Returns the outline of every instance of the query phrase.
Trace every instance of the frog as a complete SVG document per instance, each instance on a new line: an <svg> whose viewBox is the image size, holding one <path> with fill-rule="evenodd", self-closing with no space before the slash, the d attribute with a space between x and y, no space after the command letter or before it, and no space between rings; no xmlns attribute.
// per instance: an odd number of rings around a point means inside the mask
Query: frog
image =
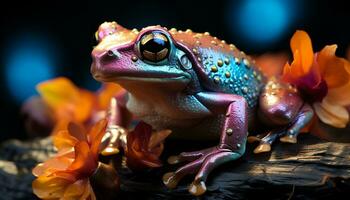
<svg viewBox="0 0 350 200"><path fill-rule="evenodd" d="M169 164L184 164L174 172L165 173L162 179L165 186L171 189L176 187L183 178L190 174L196 174L188 189L190 193L197 196L204 194L207 189L206 182L209 175L214 169L228 162L240 159L245 152L247 140L260 142L253 152L261 153L270 151L273 143L278 139L282 142L291 143L296 143L298 134L310 122L314 115L313 109L303 98L296 87L283 81L278 76L268 77L255 63L253 59L235 46L213 36L209 32L198 33L188 29L184 31L173 28L168 29L159 25L146 27L141 30L134 29L130 30L115 22L105 22L99 26L96 36L98 42L91 54L92 58L91 73L96 81L117 83L124 88L125 92L117 96L112 112L116 114L110 120L111 125L127 126L131 118L136 118L149 124L156 130L169 129L173 131L172 136L195 142L208 139L218 141L216 146L192 152L185 152L171 156L167 160ZM258 130L262 133L249 137L248 132L251 133Z"/></svg>

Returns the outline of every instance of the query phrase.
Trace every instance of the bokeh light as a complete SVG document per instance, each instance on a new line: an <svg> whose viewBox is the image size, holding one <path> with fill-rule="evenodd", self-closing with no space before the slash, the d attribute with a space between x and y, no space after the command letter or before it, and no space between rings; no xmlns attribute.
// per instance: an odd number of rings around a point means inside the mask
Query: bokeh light
<svg viewBox="0 0 350 200"><path fill-rule="evenodd" d="M53 52L52 45L49 40L42 35L32 34L27 34L13 37L12 42L7 46L5 54L5 73L6 85L10 95L18 104L36 93L35 87L39 82L55 77L55 56Z"/></svg>
<svg viewBox="0 0 350 200"><path fill-rule="evenodd" d="M299 1L285 0L246 0L236 3L231 3L230 8L228 20L230 26L230 30L240 39L253 46L272 44L280 39L281 39L293 22L296 11L296 5L295 4Z"/></svg>

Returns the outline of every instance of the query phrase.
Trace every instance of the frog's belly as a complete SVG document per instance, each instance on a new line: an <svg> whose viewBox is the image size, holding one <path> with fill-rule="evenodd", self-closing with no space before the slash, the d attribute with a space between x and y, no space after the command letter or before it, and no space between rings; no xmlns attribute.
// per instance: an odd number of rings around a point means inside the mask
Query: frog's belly
<svg viewBox="0 0 350 200"><path fill-rule="evenodd" d="M219 140L221 132L221 127L223 126L224 120L224 115L217 115L215 116L209 117L201 119L201 121L194 125L190 127L184 128L178 127L173 129L173 133L170 137L176 139L197 140Z"/></svg>
<svg viewBox="0 0 350 200"><path fill-rule="evenodd" d="M219 116L215 116L202 118L190 119L180 120L182 119L170 119L163 116L146 116L140 119L151 125L157 130L168 129L172 130L171 138L177 139L202 140L207 140L218 139L220 135L221 131L222 124L224 121L224 114Z"/></svg>
<svg viewBox="0 0 350 200"><path fill-rule="evenodd" d="M205 117L211 116L211 112L204 106L193 96L189 95L185 95L167 96L163 95L162 97L150 99L146 98L141 99L134 96L130 94L127 104L127 108L133 115L151 125L154 129L159 130L164 129L187 128L192 127L196 125L202 121Z"/></svg>
<svg viewBox="0 0 350 200"><path fill-rule="evenodd" d="M171 129L173 132L170 137L181 139L210 140L214 139L217 140L220 138L221 130L225 121L225 115L214 115L205 107L201 104L192 96L183 96L173 97L169 99L165 99L162 101L154 101L150 102L143 99L141 100L134 97L130 96L127 105L127 109L139 119L144 121L152 126L156 130ZM255 108L251 108L248 113L249 113L248 119L249 119L248 125L250 126L255 124L254 119Z"/></svg>
<svg viewBox="0 0 350 200"><path fill-rule="evenodd" d="M192 127L198 124L199 124L202 119L198 118L186 119L177 119L171 118L167 116L155 115L147 115L140 117L140 119L153 126L152 127L157 130L169 129L173 129L182 128L184 129Z"/></svg>

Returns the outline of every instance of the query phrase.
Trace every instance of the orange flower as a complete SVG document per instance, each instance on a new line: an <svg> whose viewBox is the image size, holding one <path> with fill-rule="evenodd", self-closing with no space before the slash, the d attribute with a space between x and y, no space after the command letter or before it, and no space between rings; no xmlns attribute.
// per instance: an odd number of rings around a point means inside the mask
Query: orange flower
<svg viewBox="0 0 350 200"><path fill-rule="evenodd" d="M116 84L104 84L100 90L96 93L91 92L77 87L68 79L63 77L59 77L54 79L43 82L37 85L37 90L46 104L53 110L55 118L56 124L53 133L54 134L62 130L66 130L69 122L73 122L80 123L86 125L90 125L87 123L93 121L97 118L105 117L105 110L108 108L110 99L118 92L122 90L120 86ZM104 115L99 115L102 110Z"/></svg>
<svg viewBox="0 0 350 200"><path fill-rule="evenodd" d="M307 33L303 31L296 31L291 40L291 47L294 59L290 66L288 63L284 67L282 79L297 86L299 90L308 102L312 103L317 115L322 122L340 128L344 128L349 121L349 114L345 107L350 104L350 64L347 60L335 56L336 45L325 46L320 52L314 54L311 41Z"/></svg>
<svg viewBox="0 0 350 200"><path fill-rule="evenodd" d="M98 166L98 156L100 149L101 140L105 132L107 121L105 120L101 120L92 127L88 134L84 128L78 124L70 123L68 127L68 131L61 131L54 136L54 144L58 151L57 155L45 162L38 165L33 169L33 173L37 178L32 182L33 191L39 198L44 199L91 199L96 199L88 178L94 173Z"/></svg>
<svg viewBox="0 0 350 200"><path fill-rule="evenodd" d="M157 132L152 133L152 127L144 122L140 121L133 131L129 132L127 136L127 145L125 154L127 159L127 163L128 167L135 170L140 169L147 167L160 167L162 164L159 158L163 150L163 142L166 137L170 135L171 131L169 130L165 130Z"/></svg>

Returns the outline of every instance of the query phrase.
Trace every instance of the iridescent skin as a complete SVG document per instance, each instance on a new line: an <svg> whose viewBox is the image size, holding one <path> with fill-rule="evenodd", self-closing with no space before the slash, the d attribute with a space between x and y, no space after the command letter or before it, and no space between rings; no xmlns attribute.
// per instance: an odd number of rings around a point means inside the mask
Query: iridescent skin
<svg viewBox="0 0 350 200"><path fill-rule="evenodd" d="M116 114L111 118L110 125L127 125L125 113L129 113L151 125L156 129L173 129L173 136L192 140L213 139L219 139L219 144L211 148L194 152L186 152L169 158L168 163L173 164L186 161L190 162L174 172L170 172L164 175L163 181L167 187L174 188L185 175L196 173L194 180L189 189L193 195L202 195L206 190L205 182L210 172L219 165L239 158L244 154L248 131L258 130L256 124L263 124L264 129L268 129L267 135L263 136L250 137L251 141L259 140L261 144L256 148L255 153L270 151L270 145L278 138L284 142L295 143L298 133L312 118L313 112L310 106L302 100L298 92L293 86L281 82L275 78L266 78L250 58L240 51L236 47L209 35L209 33L195 33L189 30L183 32L158 26L153 26L145 28L140 31L126 29L114 22L106 23L100 25L97 36L99 42L92 52L93 62L91 71L95 79L105 82L116 82L126 89L125 96L118 96L117 105L113 108ZM165 59L159 62L150 62L140 49L142 39L151 33L152 35L161 33L169 42L168 53ZM159 57L166 55L159 53Z"/></svg>

